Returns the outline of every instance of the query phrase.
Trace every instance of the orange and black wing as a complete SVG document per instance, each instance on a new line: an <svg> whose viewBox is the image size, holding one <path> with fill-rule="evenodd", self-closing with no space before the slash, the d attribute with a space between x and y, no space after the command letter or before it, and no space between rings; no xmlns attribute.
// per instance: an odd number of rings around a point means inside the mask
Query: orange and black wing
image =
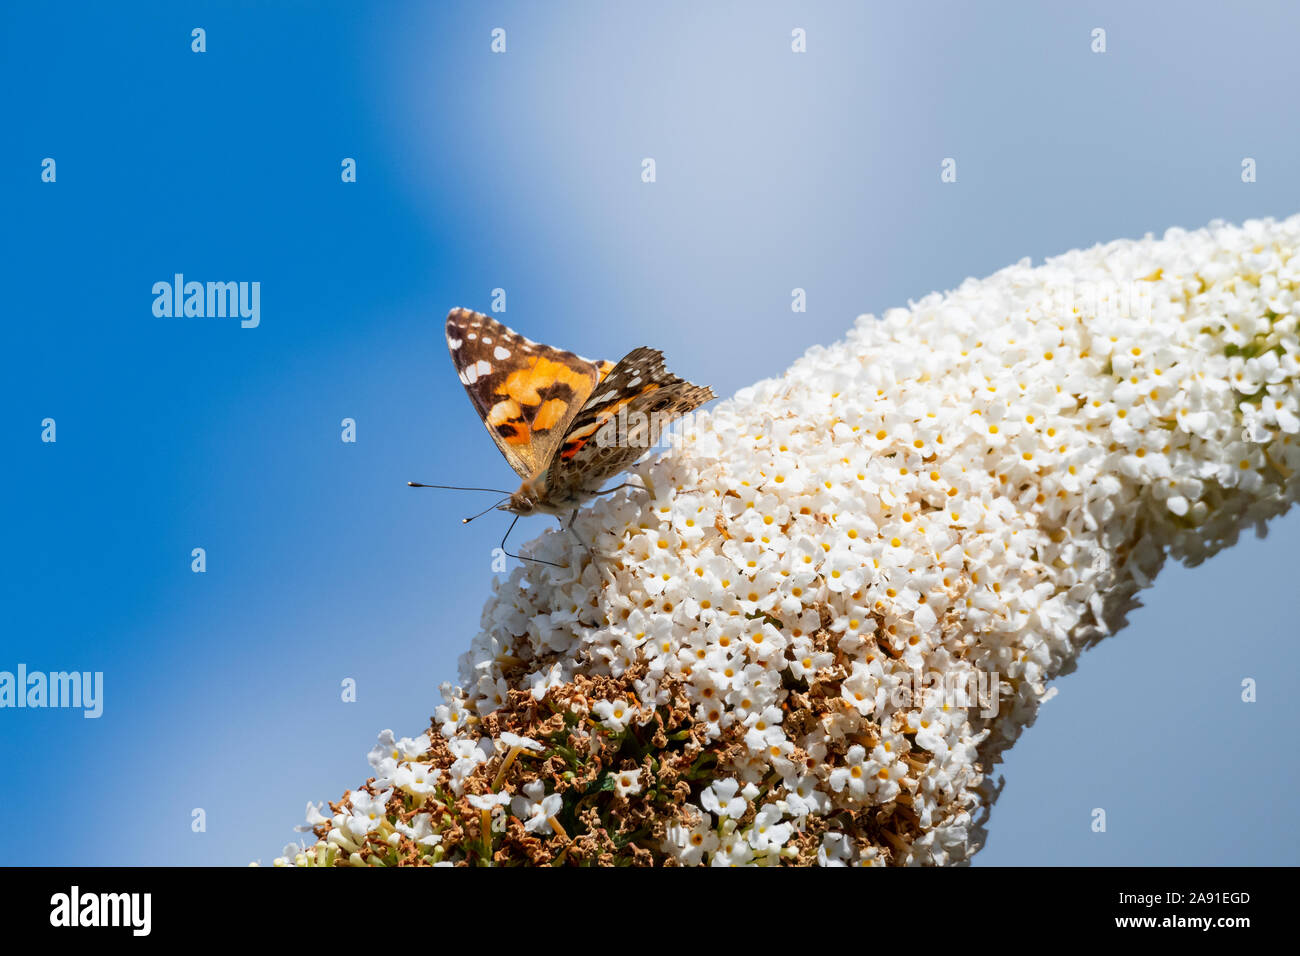
<svg viewBox="0 0 1300 956"><path fill-rule="evenodd" d="M533 342L484 314L457 308L449 312L446 323L447 344L456 370L474 406L497 445L513 469L525 480L535 477L553 457L568 426L612 364L594 362L573 353Z"/></svg>

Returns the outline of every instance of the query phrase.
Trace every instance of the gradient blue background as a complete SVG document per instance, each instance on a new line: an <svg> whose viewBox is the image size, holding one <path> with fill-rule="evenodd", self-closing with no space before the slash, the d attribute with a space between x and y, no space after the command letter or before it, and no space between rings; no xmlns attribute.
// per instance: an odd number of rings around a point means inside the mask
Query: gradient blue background
<svg viewBox="0 0 1300 956"><path fill-rule="evenodd" d="M483 496L408 491L406 479L512 487L514 478L477 422L445 355L441 319L454 304L487 310L493 287L508 290L507 321L532 337L611 358L643 343L664 348L675 371L727 394L842 336L853 320L1019 260L1166 228L1297 212L1300 202L1294 4L842 4L350 3L168 4L5 4L0 15L4 277L2 668L104 670L106 713L0 710L0 791L13 831L0 850L4 864L241 864L278 855L309 800L334 799L369 775L365 755L378 731L421 732L477 625L504 519L458 522ZM1300 518L1294 513L1198 569L1169 568L1125 632L1085 656L999 771L1009 778L978 864L1296 863L1298 836L1296 560ZM178 271L195 280L260 280L262 322L153 318L151 286ZM1242 677L1259 680L1259 703L1238 702ZM808 289L808 314L791 316L793 287ZM959 183L940 184L939 163L956 157ZM495 26L508 29L508 54L488 52ZM1257 158L1258 183L1240 182L1241 157ZM1089 52L1094 26L1108 30L1109 53ZM1090 832L1091 808L1107 808L1109 832ZM356 157L359 182L340 182L341 158ZM44 416L58 420L57 445L39 441ZM794 26L808 30L808 53L789 52ZM639 181L643 156L657 159L658 183ZM207 29L208 53L190 52L192 27ZM340 442L342 418L357 419L358 443ZM207 574L189 570L194 546L207 548ZM359 701L340 702L340 680L358 681ZM207 833L190 832L191 808L207 810ZM45 156L57 159L58 183L39 181Z"/></svg>

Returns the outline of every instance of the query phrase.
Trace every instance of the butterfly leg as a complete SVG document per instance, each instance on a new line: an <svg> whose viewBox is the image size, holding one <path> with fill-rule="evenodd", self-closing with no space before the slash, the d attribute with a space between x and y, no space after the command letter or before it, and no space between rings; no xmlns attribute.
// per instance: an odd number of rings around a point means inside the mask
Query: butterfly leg
<svg viewBox="0 0 1300 956"><path fill-rule="evenodd" d="M642 484L629 482L625 482L612 488L594 492L593 495L597 496L601 496L613 493L624 488L631 488L649 493L649 489Z"/></svg>
<svg viewBox="0 0 1300 956"><path fill-rule="evenodd" d="M515 515L502 540L500 546L505 555L523 561L528 561L548 565L554 567L561 568L566 567L544 560L531 558L509 552L505 546L510 533L519 519L520 515Z"/></svg>
<svg viewBox="0 0 1300 956"><path fill-rule="evenodd" d="M561 521L562 527L566 528L586 551L594 558L594 553L591 548L577 533L573 526L579 510L575 509L569 515L567 526Z"/></svg>
<svg viewBox="0 0 1300 956"><path fill-rule="evenodd" d="M598 559L597 553L579 536L573 525L579 510L575 509L570 514L568 523L565 527L588 553L592 565L602 576L611 587L616 587L617 583L614 578L613 573L606 563Z"/></svg>

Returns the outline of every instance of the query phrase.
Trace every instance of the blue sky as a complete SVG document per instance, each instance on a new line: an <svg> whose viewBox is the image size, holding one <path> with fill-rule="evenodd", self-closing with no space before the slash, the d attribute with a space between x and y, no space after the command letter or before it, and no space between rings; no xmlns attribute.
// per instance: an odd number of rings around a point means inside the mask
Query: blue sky
<svg viewBox="0 0 1300 956"><path fill-rule="evenodd" d="M496 287L508 291L505 320L532 338L610 358L644 343L664 349L675 371L724 395L783 369L809 346L837 340L854 320L1022 259L1167 228L1295 212L1300 204L1300 130L1294 122L1296 7L1204 4L1145 10L1129 5L768 3L558 4L239 3L7 4L0 13L0 75L5 114L0 180L7 235L4 406L6 532L0 669L104 671L105 714L95 721L69 711L0 710L0 785L22 809L25 837L0 852L8 864L241 863L277 856L308 800L333 799L368 776L365 754L379 730L422 731L490 592L491 553L505 527L494 516L462 528L479 497L408 491L406 479L498 487L514 480L472 412L444 351L441 318L455 304L485 310ZM1197 569L1169 567L1125 632L1086 654L999 771L1008 778L980 864L1297 863L1297 654L1294 576L1300 521L1294 513ZM260 281L261 323L153 316L151 286L179 272L196 281ZM790 289L808 289L808 313L791 323ZM1259 702L1239 703L1241 678L1259 680ZM943 157L958 159L958 183L938 182ZM1108 808L1108 833L1089 831L1094 806ZM794 26L808 31L808 53L789 53ZM507 54L489 52L492 28L507 29ZM1090 31L1107 29L1108 52L1090 53ZM644 156L657 159L657 183L639 181ZM1241 183L1240 161L1256 158L1258 182ZM341 419L357 421L357 443L340 441ZM57 420L57 443L39 441L44 418ZM343 158L357 160L357 183L340 181ZM207 572L191 572L192 548L206 549ZM206 30L206 53L191 52L192 28ZM205 809L207 832L191 832L193 808ZM43 158L56 160L56 182L41 182ZM357 683L356 703L339 700L345 678Z"/></svg>

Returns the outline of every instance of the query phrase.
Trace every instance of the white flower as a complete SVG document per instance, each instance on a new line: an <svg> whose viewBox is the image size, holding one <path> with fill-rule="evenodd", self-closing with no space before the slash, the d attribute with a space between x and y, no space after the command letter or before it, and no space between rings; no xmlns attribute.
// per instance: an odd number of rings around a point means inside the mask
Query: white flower
<svg viewBox="0 0 1300 956"><path fill-rule="evenodd" d="M796 778L786 777L784 784L785 789L784 800L787 814L797 819L813 814L825 814L830 808L830 801L828 796L817 788L819 782L813 774L807 774Z"/></svg>
<svg viewBox="0 0 1300 956"><path fill-rule="evenodd" d="M865 748L856 744L849 748L845 757L845 764L832 770L829 776L829 782L833 792L840 793L847 788L849 795L856 799L862 799L868 794L874 792L877 782L875 774L876 768L873 762L868 760Z"/></svg>
<svg viewBox="0 0 1300 956"><path fill-rule="evenodd" d="M716 851L720 843L718 835L713 828L710 814L696 811L700 818L693 826L688 827L681 822L674 822L667 827L663 850L675 856L685 865L698 865L704 861L705 856Z"/></svg>
<svg viewBox="0 0 1300 956"><path fill-rule="evenodd" d="M642 792L642 785L640 781L641 769L619 771L613 774L614 790L619 799Z"/></svg>
<svg viewBox="0 0 1300 956"><path fill-rule="evenodd" d="M545 796L545 783L540 780L535 780L523 786L523 795L517 795L510 801L511 812L524 821L526 829L532 832L540 832L547 828L549 819L557 815L562 810L563 798L558 792Z"/></svg>
<svg viewBox="0 0 1300 956"><path fill-rule="evenodd" d="M540 701L544 698L547 691L563 682L562 673L558 663L542 671L536 672L530 675L528 681L530 693L535 699Z"/></svg>
<svg viewBox="0 0 1300 956"><path fill-rule="evenodd" d="M435 718L440 725L440 731L444 738L453 738L458 734L464 725L468 714L463 708L455 705L439 705L435 710Z"/></svg>
<svg viewBox="0 0 1300 956"><path fill-rule="evenodd" d="M427 813L419 813L414 815L407 824L397 820L393 825L395 830L422 846L434 846L441 842L442 836L433 832L431 814Z"/></svg>
<svg viewBox="0 0 1300 956"><path fill-rule="evenodd" d="M818 851L818 861L820 866L846 866L853 856L853 844L846 834L833 831L829 831L823 834L822 843Z"/></svg>
<svg viewBox="0 0 1300 956"><path fill-rule="evenodd" d="M508 748L519 747L523 749L535 752L541 752L544 748L540 742L528 737L516 735L510 732L502 732L500 739Z"/></svg>
<svg viewBox="0 0 1300 956"><path fill-rule="evenodd" d="M593 704L592 711L606 728L616 734L624 731L633 713L626 700L618 699L613 701L598 701Z"/></svg>
<svg viewBox="0 0 1300 956"><path fill-rule="evenodd" d="M358 837L378 828L386 818L386 806L392 794L392 790L388 789L373 795L364 790L353 791L350 796L351 812L346 825L354 837Z"/></svg>
<svg viewBox="0 0 1300 956"><path fill-rule="evenodd" d="M510 795L505 792L498 792L480 795L471 794L467 796L468 802L475 808L479 810L491 810L499 806L506 806L510 801Z"/></svg>
<svg viewBox="0 0 1300 956"><path fill-rule="evenodd" d="M448 772L450 785L454 793L459 794L463 792L464 783L479 765L487 761L493 754L492 742L487 737L477 739L457 738L449 741L448 747L454 759Z"/></svg>
<svg viewBox="0 0 1300 956"><path fill-rule="evenodd" d="M735 819L742 817L748 808L748 804L744 797L737 794L741 786L735 778L725 778L714 782L701 793L701 806L720 817Z"/></svg>
<svg viewBox="0 0 1300 956"><path fill-rule="evenodd" d="M751 847L759 852L779 849L790 838L794 829L792 824L781 822L784 815L782 808L772 802L763 806L758 812L752 825L748 831L748 841Z"/></svg>
<svg viewBox="0 0 1300 956"><path fill-rule="evenodd" d="M305 813L306 821L305 825L299 825L294 828L300 832L305 832L313 830L320 825L329 823L330 818L324 816L321 811L325 804L323 802L315 804L309 801L307 804Z"/></svg>
<svg viewBox="0 0 1300 956"><path fill-rule="evenodd" d="M429 764L419 763L399 764L393 776L393 782L396 787L416 796L426 796L433 793L441 777L441 772Z"/></svg>
<svg viewBox="0 0 1300 956"><path fill-rule="evenodd" d="M415 738L404 737L399 740L395 738L391 730L385 730L380 733L378 743L370 752L368 759L375 772L377 786L387 786L391 783L399 761L415 760L427 753L431 745L429 734L423 734Z"/></svg>

